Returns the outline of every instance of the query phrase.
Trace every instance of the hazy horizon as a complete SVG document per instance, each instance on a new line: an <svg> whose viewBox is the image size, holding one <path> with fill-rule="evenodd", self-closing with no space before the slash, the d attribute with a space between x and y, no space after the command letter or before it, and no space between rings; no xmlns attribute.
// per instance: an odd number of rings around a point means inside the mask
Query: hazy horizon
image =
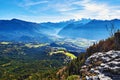
<svg viewBox="0 0 120 80"><path fill-rule="evenodd" d="M27 22L38 23L38 24L41 23L50 23L48 22L53 23L57 23L70 21L81 21L83 19L90 20L88 19L92 20L96 20L107 21L115 20L115 19L119 20L120 18L108 19L95 19L87 18L75 19L71 19L58 21L54 22L55 21L48 21L38 22L25 20L16 18L13 18L9 19L0 19L1 20L13 20L14 19L23 21Z"/></svg>

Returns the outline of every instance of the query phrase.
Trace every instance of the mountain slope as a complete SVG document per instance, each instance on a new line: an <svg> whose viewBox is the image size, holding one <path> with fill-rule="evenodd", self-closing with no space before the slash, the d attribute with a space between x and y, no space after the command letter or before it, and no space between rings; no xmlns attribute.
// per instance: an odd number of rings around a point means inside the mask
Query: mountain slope
<svg viewBox="0 0 120 80"><path fill-rule="evenodd" d="M107 38L109 36L109 32L107 30L106 25L110 27L112 26L112 23L115 27L115 29L120 29L120 20L116 19L112 20L93 20L87 19L77 20L71 20L62 22L54 23L49 22L47 23L36 23L28 22L16 19L11 19L13 20L0 20L0 40L3 41L3 40L8 41L31 41L50 42L54 39L54 41L56 37L57 39L62 38L74 38L72 39L83 38L93 40L98 40Z"/></svg>
<svg viewBox="0 0 120 80"><path fill-rule="evenodd" d="M33 23L20 20L16 19L11 19L13 20L0 20L0 37L1 39L0 40L9 41L37 41L44 42L46 40L47 41L51 41L47 36L39 32L41 31L39 30L41 26L42 25L36 24L38 23Z"/></svg>
<svg viewBox="0 0 120 80"><path fill-rule="evenodd" d="M86 24L77 24L73 23L68 25L62 29L59 33L60 36L62 36L70 38L75 38L79 37L88 39L99 40L107 38L109 36L109 32L107 30L106 25L109 29L113 24L115 28L116 29L120 29L120 20L116 19L112 20L104 20L106 21L102 20L92 20Z"/></svg>
<svg viewBox="0 0 120 80"><path fill-rule="evenodd" d="M22 41L29 42L27 41L35 42L33 41L46 42L51 42L53 38L58 38L59 36L58 34L60 30L64 28L66 26L71 23L77 23L75 24L81 23L85 24L86 23L90 20L85 19L76 21L74 20L65 21L56 23L49 22L45 23L36 23L24 21L16 19L11 19L13 20L0 20L0 41Z"/></svg>

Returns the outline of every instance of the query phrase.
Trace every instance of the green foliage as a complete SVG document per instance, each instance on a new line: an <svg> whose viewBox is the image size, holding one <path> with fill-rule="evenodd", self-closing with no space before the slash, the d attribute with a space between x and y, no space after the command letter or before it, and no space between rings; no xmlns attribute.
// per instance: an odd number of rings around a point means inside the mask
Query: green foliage
<svg viewBox="0 0 120 80"><path fill-rule="evenodd" d="M83 53L81 53L78 57L70 62L68 66L68 71L69 75L74 75L75 74L79 75L80 73L80 69L83 64L84 64L85 60L85 54Z"/></svg>
<svg viewBox="0 0 120 80"><path fill-rule="evenodd" d="M102 40L95 44L95 43L91 46L88 48L87 47L87 51L85 53L81 53L77 58L73 60L68 64L67 69L66 71L69 76L68 79L70 80L74 80L72 77L72 75L80 75L82 79L83 80L85 80L85 74L80 72L81 67L84 63L87 57L88 57L97 52L105 52L111 50L120 50L120 46L119 48L120 44L120 31L119 31L114 34L117 34L117 36L113 36L105 40ZM99 63L95 63L96 65ZM117 45L119 46L116 46Z"/></svg>
<svg viewBox="0 0 120 80"><path fill-rule="evenodd" d="M71 59L75 59L77 57L75 55L69 52L63 50L59 50L55 52L50 52L50 55L57 54L63 54L70 58Z"/></svg>
<svg viewBox="0 0 120 80"><path fill-rule="evenodd" d="M97 52L103 52L115 49L115 50L120 48L116 48L116 44L115 41L116 39L114 35L113 37L109 38L108 39L99 41L99 43L94 44L87 49L86 53L81 53L77 58L66 51L62 50L58 50L58 52L56 52L56 54L50 56L51 48L46 45L42 44L43 45L30 45L31 46L33 47L27 47L29 46L28 44L27 46L23 43L8 43L10 44L4 43L5 44L1 43L0 46L0 79L3 80L40 80L66 80L64 79L71 80L76 80L80 78L78 75L80 75L82 79L83 80L85 79L85 74L80 72L81 66L83 66L86 59L88 57L94 53ZM73 59L69 64L68 62L67 67L64 67L62 66L66 65L64 62L65 57L66 59L66 55L72 58ZM120 36L119 35L117 39L119 39ZM62 54L57 54L58 53L64 53ZM60 72L57 74L58 70ZM63 69L61 69L62 67L63 67ZM60 69L62 70L59 70Z"/></svg>
<svg viewBox="0 0 120 80"><path fill-rule="evenodd" d="M8 44L0 44L0 80L9 80L7 79L12 80L53 80L57 79L56 74L56 73L60 67L61 68L64 64L65 66L64 62L64 58L67 56L61 55L57 55L49 56L49 48L46 48L46 46L41 47L37 48L32 48L26 47L24 43L12 43Z"/></svg>
<svg viewBox="0 0 120 80"><path fill-rule="evenodd" d="M79 80L79 76L77 75L72 75L68 77L67 80Z"/></svg>
<svg viewBox="0 0 120 80"><path fill-rule="evenodd" d="M87 49L87 54L88 56L92 55L93 53L95 53L95 52L106 52L110 50L120 50L120 48L119 48L120 45L117 44L120 44L120 33L119 30L114 34L114 36L111 37L105 40L102 40L98 42L97 44L94 44ZM117 36L115 36L115 34L117 34ZM116 45L118 45L117 47ZM116 38L117 37L117 38Z"/></svg>
<svg viewBox="0 0 120 80"><path fill-rule="evenodd" d="M114 42L115 37L110 37L112 38L107 38L109 39L99 41L99 43L95 44L94 44L87 49L87 52L88 56L89 56L96 52L105 52L110 50L114 50L115 48L115 40Z"/></svg>

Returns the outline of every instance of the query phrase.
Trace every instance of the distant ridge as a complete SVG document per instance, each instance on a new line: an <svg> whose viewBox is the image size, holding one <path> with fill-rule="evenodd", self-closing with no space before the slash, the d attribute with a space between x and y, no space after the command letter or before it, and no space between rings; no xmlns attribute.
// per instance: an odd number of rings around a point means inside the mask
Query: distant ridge
<svg viewBox="0 0 120 80"><path fill-rule="evenodd" d="M107 20L93 20L89 19L73 20L66 21L55 23L49 22L41 23L37 23L25 21L13 18L14 19L8 20L0 20L0 40L5 40L10 41L8 40L20 41L18 40L26 41L26 40L23 39L26 39L34 41L32 42L36 41L47 42L52 41L51 38L51 36L58 37L56 36L61 36L63 38L74 38L72 39L83 38L93 40L98 40L107 38L109 35L106 29L106 24L109 28L111 25L111 21L114 25L116 30L117 29L120 29L120 21L119 19ZM25 38L26 35L27 38Z"/></svg>

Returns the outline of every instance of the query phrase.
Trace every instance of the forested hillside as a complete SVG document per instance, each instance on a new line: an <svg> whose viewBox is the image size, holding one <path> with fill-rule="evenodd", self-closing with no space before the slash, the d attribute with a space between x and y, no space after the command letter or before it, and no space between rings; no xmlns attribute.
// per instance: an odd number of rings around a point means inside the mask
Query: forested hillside
<svg viewBox="0 0 120 80"><path fill-rule="evenodd" d="M120 50L120 31L118 30L115 34L107 39L99 41L98 43L94 43L93 45L86 49L88 50L84 53L81 53L77 58L77 59L72 60L68 65L66 69L66 70L63 71L63 74L59 74L62 76L59 78L63 79L67 78L69 80L74 80L72 79L78 80L76 79L82 78L82 80L86 80L85 77L86 73L85 75L85 72L81 72L81 70L83 67L81 66L85 65L85 62L89 56L93 55L95 53L99 52L103 52L103 53L108 54L104 52L106 52L110 51L111 50ZM100 65L99 61L99 59L97 63L93 63L91 64ZM93 60L94 62L94 58L92 58ZM94 75L96 74L92 74L90 75ZM119 60L119 55L118 58ZM116 74L118 74L117 72ZM98 56L99 58L99 55ZM92 68L92 65L91 66Z"/></svg>

